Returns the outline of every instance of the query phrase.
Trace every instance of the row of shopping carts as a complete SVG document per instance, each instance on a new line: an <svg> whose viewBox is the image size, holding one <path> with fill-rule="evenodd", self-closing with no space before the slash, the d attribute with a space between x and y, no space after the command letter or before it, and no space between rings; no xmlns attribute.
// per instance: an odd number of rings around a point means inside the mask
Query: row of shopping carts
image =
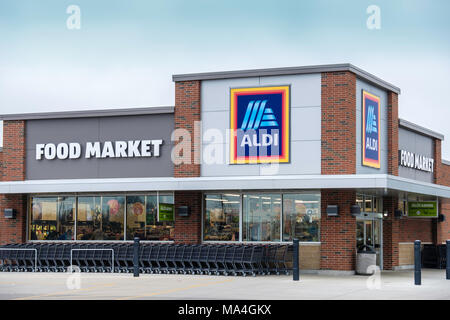
<svg viewBox="0 0 450 320"><path fill-rule="evenodd" d="M194 244L140 243L138 254L139 273L174 274L243 275L290 274L292 264L292 245L288 244L278 245ZM11 244L0 247L0 271L15 272L67 272L71 266L76 266L83 272L106 272L131 273L134 269L134 248L133 243L29 243L25 244Z"/></svg>

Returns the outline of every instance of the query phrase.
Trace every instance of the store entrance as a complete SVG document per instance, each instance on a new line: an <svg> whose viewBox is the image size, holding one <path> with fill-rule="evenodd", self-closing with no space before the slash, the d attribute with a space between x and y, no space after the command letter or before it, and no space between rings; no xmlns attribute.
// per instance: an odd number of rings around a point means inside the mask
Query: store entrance
<svg viewBox="0 0 450 320"><path fill-rule="evenodd" d="M362 217L357 217L356 226L356 242L357 250L366 245L371 247L375 250L376 254L376 264L382 269L383 262L382 251L382 215L374 213L370 214L365 213Z"/></svg>

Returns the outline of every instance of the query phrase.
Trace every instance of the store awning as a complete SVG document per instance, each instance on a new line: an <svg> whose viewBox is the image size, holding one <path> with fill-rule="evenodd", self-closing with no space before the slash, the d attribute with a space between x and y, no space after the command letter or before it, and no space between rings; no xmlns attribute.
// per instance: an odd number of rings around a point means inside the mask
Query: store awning
<svg viewBox="0 0 450 320"><path fill-rule="evenodd" d="M177 178L122 178L100 179L69 179L47 180L35 180L0 182L0 194L56 193L101 192L165 191L197 190L201 191L212 190L275 190L298 189L340 189L373 190L385 194L391 193L396 191L421 194L446 198L450 198L450 187L443 186L384 174L360 174L356 175L302 175L252 176Z"/></svg>

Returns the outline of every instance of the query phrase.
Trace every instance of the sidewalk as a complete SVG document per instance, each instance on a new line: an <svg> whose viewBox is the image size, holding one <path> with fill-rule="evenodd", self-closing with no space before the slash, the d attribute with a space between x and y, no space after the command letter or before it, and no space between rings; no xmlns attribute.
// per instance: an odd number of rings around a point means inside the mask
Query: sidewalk
<svg viewBox="0 0 450 320"><path fill-rule="evenodd" d="M21 300L50 299L97 299L120 300L145 299L216 299L220 300L235 299L259 299L263 300L280 299L344 299L348 300L357 299L366 299L370 300L381 299L393 300L398 299L450 299L450 280L445 280L445 270L424 269L422 273L422 286L414 286L413 271L381 272L380 286L377 290L376 277L360 276L333 276L306 274L301 274L298 282L292 281L292 276L227 277L219 276L161 275L142 275L138 278L133 278L132 274L81 274L81 278L62 273L0 273L0 299L17 299ZM80 288L75 288L79 278ZM69 278L69 287L66 285Z"/></svg>

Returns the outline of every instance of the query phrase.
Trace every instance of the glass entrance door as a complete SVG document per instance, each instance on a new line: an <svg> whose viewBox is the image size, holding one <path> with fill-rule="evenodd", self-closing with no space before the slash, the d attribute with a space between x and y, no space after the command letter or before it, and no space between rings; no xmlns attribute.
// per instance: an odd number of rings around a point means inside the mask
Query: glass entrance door
<svg viewBox="0 0 450 320"><path fill-rule="evenodd" d="M376 259L376 263L381 269L382 263L382 219L375 217L367 219L357 219L356 236L356 242L357 250L366 245L372 247L375 251L377 255Z"/></svg>

